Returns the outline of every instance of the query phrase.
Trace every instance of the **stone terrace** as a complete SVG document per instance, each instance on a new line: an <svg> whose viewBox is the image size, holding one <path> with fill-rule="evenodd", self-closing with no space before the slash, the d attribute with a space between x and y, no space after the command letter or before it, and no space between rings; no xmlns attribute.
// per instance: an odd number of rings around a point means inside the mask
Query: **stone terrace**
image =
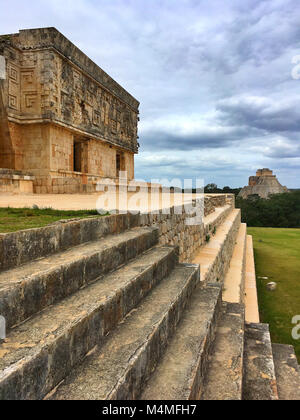
<svg viewBox="0 0 300 420"><path fill-rule="evenodd" d="M259 323L258 305L253 292L250 300L244 298L253 285L254 270L252 244L241 221L240 210L235 209L233 196L206 196L206 208L203 224L186 225L187 214L183 211L180 215L177 207L171 207L169 214L124 214L58 223L44 228L0 235L0 312L7 320L7 338L0 346L0 399L39 399L62 400L89 399L148 399L161 400L196 399L271 400L300 398L300 375L293 347L272 345L268 325ZM248 311L248 300L252 305Z"/></svg>

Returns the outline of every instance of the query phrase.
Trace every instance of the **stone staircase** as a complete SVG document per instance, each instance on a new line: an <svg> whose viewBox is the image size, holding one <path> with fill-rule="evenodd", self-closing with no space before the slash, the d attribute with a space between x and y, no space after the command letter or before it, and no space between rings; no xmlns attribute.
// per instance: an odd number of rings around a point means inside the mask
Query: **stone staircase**
<svg viewBox="0 0 300 420"><path fill-rule="evenodd" d="M0 346L0 399L46 399L50 400L101 399L181 400L194 399L300 399L300 377L293 349L288 346L271 345L268 325L245 322L245 293L251 265L247 259L251 254L245 225L241 224L240 211L224 204L205 217L201 232L206 238L189 263L180 263L180 247L161 244L160 229L155 222L146 227L143 216L119 216L60 224L30 233L30 246L25 233L3 238L2 244L13 244L11 260L0 262L4 268L0 274L0 314L6 318L7 338ZM29 245L35 252L28 253Z"/></svg>

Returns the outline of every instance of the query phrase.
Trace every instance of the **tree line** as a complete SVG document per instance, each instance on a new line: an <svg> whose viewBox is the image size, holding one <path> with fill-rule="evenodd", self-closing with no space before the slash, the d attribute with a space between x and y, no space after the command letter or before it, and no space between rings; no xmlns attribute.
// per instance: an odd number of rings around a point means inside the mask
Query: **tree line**
<svg viewBox="0 0 300 420"><path fill-rule="evenodd" d="M227 186L223 188L219 188L216 184L211 183L206 185L204 189L204 193L231 193L236 195L236 207L241 209L242 217L242 222L246 223L250 227L269 227L292 228L300 228L300 190L293 190L287 193L270 195L268 199L263 199L256 195L252 195L245 199L237 196L242 188L231 188Z"/></svg>
<svg viewBox="0 0 300 420"><path fill-rule="evenodd" d="M236 207L241 209L242 217L242 222L246 223L250 227L267 227L290 228L300 228L300 190L295 190L288 193L270 195L268 199L263 199L256 195L249 196L246 200L239 197L236 198Z"/></svg>
<svg viewBox="0 0 300 420"><path fill-rule="evenodd" d="M211 183L212 184L207 184L204 188L204 193L209 193L213 194L218 193L223 193L230 194L228 193L234 194L237 196L239 193L241 189L242 188L232 188L228 186L226 186L222 188L218 188L217 184Z"/></svg>

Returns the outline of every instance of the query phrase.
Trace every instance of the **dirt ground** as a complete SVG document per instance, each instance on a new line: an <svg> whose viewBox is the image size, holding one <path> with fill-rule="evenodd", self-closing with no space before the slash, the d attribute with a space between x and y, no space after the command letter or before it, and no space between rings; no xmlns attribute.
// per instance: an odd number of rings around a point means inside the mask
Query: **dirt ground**
<svg viewBox="0 0 300 420"><path fill-rule="evenodd" d="M128 193L127 197L122 196L115 198L114 194L106 193L97 193L93 194L47 194L41 195L37 194L25 195L14 195L0 194L0 207L11 207L16 208L31 207L35 205L41 208L51 208L59 210L90 210L98 208L103 209L107 211L115 209L129 210L150 211L154 209L165 208L175 205L179 205L185 202L190 202L197 195L187 194L184 197L182 193L166 194L158 194L153 197L151 202L150 194L144 193Z"/></svg>

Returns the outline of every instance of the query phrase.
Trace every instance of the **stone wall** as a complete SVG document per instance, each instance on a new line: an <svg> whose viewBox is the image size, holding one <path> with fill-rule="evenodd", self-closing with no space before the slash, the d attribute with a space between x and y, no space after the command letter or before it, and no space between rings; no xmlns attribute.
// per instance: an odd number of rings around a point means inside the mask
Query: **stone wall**
<svg viewBox="0 0 300 420"><path fill-rule="evenodd" d="M205 215L207 215L214 211L215 207L221 207L227 204L229 204L233 207L235 207L235 198L234 194L205 194Z"/></svg>
<svg viewBox="0 0 300 420"><path fill-rule="evenodd" d="M234 207L234 195L221 195L205 196L204 207L204 217L214 212L216 207L222 207L229 203L228 211L219 216L223 219L217 218L210 224L201 224L189 225L189 220L197 214L187 212L184 206L171 207L169 214L164 214L166 210L160 210L158 214L140 214L140 226L149 226L154 225L159 228L159 244L164 245L179 246L179 258L180 262L190 262L195 251L207 241L207 236L212 234L215 226L221 222L229 213Z"/></svg>
<svg viewBox="0 0 300 420"><path fill-rule="evenodd" d="M159 244L178 245L180 261L189 261L195 250L207 240L206 235L214 231L214 227L221 219L216 220L210 224L202 224L190 226L185 223L191 216L183 209L182 214L175 214L182 210L178 206L166 210L162 210L157 214L124 214L68 221L63 221L41 228L33 229L0 235L0 270L6 270L44 256L53 254L88 241L96 240L108 234L116 234L131 228L143 226L157 226L159 230ZM220 205L230 204L227 211L220 216L224 219L234 206L233 195L222 195L217 200ZM206 204L210 204L211 197L206 197ZM207 210L204 215L209 215ZM165 214L168 210L169 214Z"/></svg>
<svg viewBox="0 0 300 420"><path fill-rule="evenodd" d="M33 194L33 189L34 177L28 174L17 171L6 169L0 169L0 193L11 194L21 193L22 194Z"/></svg>
<svg viewBox="0 0 300 420"><path fill-rule="evenodd" d="M74 141L72 133L60 127L50 126L50 151L51 155L50 164L50 169L56 171L60 170L73 171L73 141Z"/></svg>

